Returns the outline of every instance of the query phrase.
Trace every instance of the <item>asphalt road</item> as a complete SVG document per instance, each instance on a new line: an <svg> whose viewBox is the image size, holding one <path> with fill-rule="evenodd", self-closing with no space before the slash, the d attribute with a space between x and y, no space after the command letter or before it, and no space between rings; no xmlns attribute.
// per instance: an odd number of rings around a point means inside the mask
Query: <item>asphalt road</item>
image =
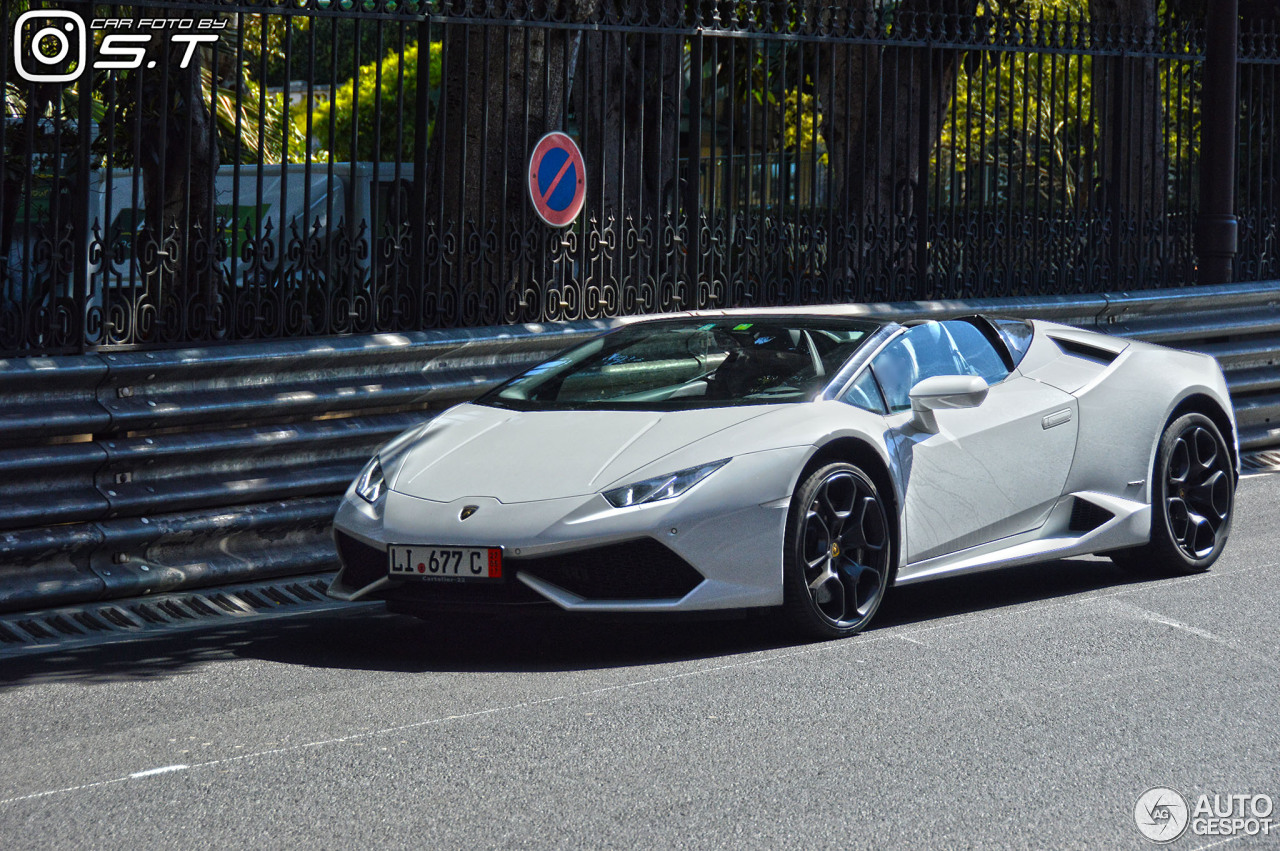
<svg viewBox="0 0 1280 851"><path fill-rule="evenodd" d="M1265 793L1280 802L1280 474L1243 480L1232 542L1210 574L1174 580L1136 580L1097 558L951 580L895 592L872 629L851 641L802 645L756 621L615 626L573 622L483 623L453 633L385 614L328 614L0 662L0 848L307 847L832 847L992 847L1155 848L1136 829L1133 806L1144 789L1165 784L1187 796ZM1224 843L1228 849L1280 846L1280 826L1271 838L1243 837ZM1207 848L1224 838L1187 833L1171 848Z"/></svg>

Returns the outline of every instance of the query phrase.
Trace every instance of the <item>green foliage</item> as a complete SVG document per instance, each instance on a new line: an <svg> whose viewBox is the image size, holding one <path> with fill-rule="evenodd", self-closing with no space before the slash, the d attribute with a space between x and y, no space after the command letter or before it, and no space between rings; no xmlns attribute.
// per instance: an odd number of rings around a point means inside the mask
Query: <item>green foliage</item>
<svg viewBox="0 0 1280 851"><path fill-rule="evenodd" d="M292 40L296 37L303 37L312 27L311 19L305 16L284 16L269 14L248 14L243 16L244 30L242 41L245 54L250 58L250 72L260 74L259 69L264 63L269 70L284 62L287 43L300 44L304 42Z"/></svg>
<svg viewBox="0 0 1280 851"><path fill-rule="evenodd" d="M810 92L803 91L798 87L793 87L787 91L784 98L783 146L786 151L798 153L809 153L815 151L822 151L819 162L826 164L825 142L818 131L820 116L817 107L817 98Z"/></svg>
<svg viewBox="0 0 1280 851"><path fill-rule="evenodd" d="M290 161L306 156L305 138L292 126L284 94L266 92L262 69L282 62L289 41L300 45L311 25L310 19L302 16L285 17L271 14L244 15L240 46L244 61L234 74L221 74L213 97L215 122L219 129L220 162L265 163L280 163L287 149ZM207 97L213 84L212 74L206 65L203 83ZM224 34L224 41L235 37ZM233 46L224 44L223 51Z"/></svg>
<svg viewBox="0 0 1280 851"><path fill-rule="evenodd" d="M380 55L399 44L400 25L379 24L356 16L321 17L310 18L305 38L295 33L292 40L292 55L286 59L283 51L269 53L265 68L255 64L253 74L271 86L283 85L292 80L310 78L318 88L341 84L352 77L360 64ZM275 43L283 45L282 38Z"/></svg>
<svg viewBox="0 0 1280 851"><path fill-rule="evenodd" d="M795 48L767 43L760 51L740 51L738 61L741 65L732 78L744 81L736 95L739 102L753 101L751 108L767 107L766 116L777 115L781 124L769 120L768 135L774 145L789 153L803 153L820 152L818 162L827 164L826 144L820 131L822 114L815 94L817 87L811 74L805 74L802 80L795 80Z"/></svg>
<svg viewBox="0 0 1280 851"><path fill-rule="evenodd" d="M943 203L966 203L978 206L1015 200L1030 202L1035 197L1070 208L1085 201L1101 177L1093 172L1098 159L1087 156L1102 132L1094 95L1094 58L1069 53L980 51L968 53L933 159L937 193ZM1193 80L1194 63L1181 59L1158 59L1156 63L1165 114L1163 130L1170 187L1193 166L1198 149L1198 84ZM1088 24L1088 0L1023 0L1012 13L1040 33L1070 43L1074 28Z"/></svg>
<svg viewBox="0 0 1280 851"><path fill-rule="evenodd" d="M415 128L419 59L419 45L414 42L406 45L402 56L398 49L391 50L380 62L376 61L361 66L351 80L337 88L332 101L312 106L305 102L294 108L291 118L295 133L306 138L308 113L311 121L312 160L355 161L414 160ZM439 90L441 75L441 42L433 42L428 45L428 85L433 95ZM354 118L357 139L355 152L351 145L352 122ZM376 131L378 135L378 150L374 148ZM432 132L430 122L425 132Z"/></svg>
<svg viewBox="0 0 1280 851"><path fill-rule="evenodd" d="M1091 178L1080 155L1094 130L1091 58L1072 54L982 51L968 54L960 71L961 76L934 155L934 172L941 184L943 201L983 205L1008 198L1014 191L1029 199L1037 192L1043 200L1057 199L1071 207L1088 190ZM1069 28L1084 19L1085 0L1043 0L1021 5L1017 14L1038 22L1046 33L1056 30L1066 40Z"/></svg>
<svg viewBox="0 0 1280 851"><path fill-rule="evenodd" d="M220 162L227 165L238 160L243 164L282 162L284 149L287 142L289 161L297 162L307 156L306 136L292 123L284 94L264 91L265 87L247 76L239 82L239 105L237 109L237 86L235 82L219 85L214 93L214 117L218 130ZM211 81L207 68L204 75L204 87L208 98Z"/></svg>

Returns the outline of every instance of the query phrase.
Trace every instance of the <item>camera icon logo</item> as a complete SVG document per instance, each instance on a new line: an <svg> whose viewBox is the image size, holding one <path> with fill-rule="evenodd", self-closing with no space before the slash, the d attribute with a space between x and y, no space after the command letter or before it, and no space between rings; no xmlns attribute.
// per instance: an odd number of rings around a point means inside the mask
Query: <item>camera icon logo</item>
<svg viewBox="0 0 1280 851"><path fill-rule="evenodd" d="M70 83L79 78L86 68L87 35L84 19L75 12L51 9L29 11L18 17L14 28L13 49L15 66L20 77L29 82L42 83ZM53 67L61 64L69 55L74 56L71 64L65 65L63 71L52 71ZM29 30L32 34L28 41L23 36Z"/></svg>

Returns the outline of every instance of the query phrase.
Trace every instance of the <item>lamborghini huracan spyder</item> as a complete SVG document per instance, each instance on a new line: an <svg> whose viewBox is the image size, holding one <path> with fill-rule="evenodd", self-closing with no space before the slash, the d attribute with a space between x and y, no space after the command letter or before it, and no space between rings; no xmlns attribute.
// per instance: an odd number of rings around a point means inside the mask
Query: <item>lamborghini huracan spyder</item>
<svg viewBox="0 0 1280 851"><path fill-rule="evenodd" d="M854 635L871 620L890 585L1100 552L1127 567L1176 574L1207 570L1227 541L1239 468L1233 411L1222 372L1213 358L1045 322L971 317L900 324L832 314L728 311L631 322L544 362L473 401L442 412L384 446L353 482L336 515L335 534L342 567L329 592L340 599L385 599L392 610L422 615L540 605L576 612L661 612L775 608L812 636Z"/></svg>

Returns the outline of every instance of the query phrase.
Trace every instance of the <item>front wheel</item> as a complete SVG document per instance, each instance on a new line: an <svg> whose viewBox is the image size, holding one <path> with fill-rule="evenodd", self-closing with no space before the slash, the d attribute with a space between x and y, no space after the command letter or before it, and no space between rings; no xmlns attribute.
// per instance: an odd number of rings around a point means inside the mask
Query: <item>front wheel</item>
<svg viewBox="0 0 1280 851"><path fill-rule="evenodd" d="M1233 507L1235 479L1229 448L1213 421L1199 413L1181 416L1167 427L1160 442L1151 486L1152 500L1152 521L1151 540L1147 545L1110 554L1113 561L1123 568L1139 571L1152 571L1168 575L1186 575L1205 571L1217 560L1228 538Z"/></svg>
<svg viewBox="0 0 1280 851"><path fill-rule="evenodd" d="M885 502L871 478L853 464L838 462L825 465L803 480L793 497L784 544L784 574L785 608L791 624L807 635L819 638L839 638L855 635L870 622L885 595L892 567L893 539Z"/></svg>

